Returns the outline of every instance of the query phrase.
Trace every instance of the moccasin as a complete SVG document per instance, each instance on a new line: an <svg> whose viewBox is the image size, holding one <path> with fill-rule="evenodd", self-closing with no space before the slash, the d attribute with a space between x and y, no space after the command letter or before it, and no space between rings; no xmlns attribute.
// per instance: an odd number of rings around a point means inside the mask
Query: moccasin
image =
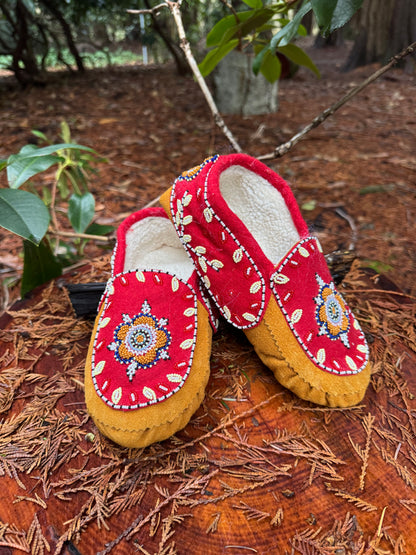
<svg viewBox="0 0 416 555"><path fill-rule="evenodd" d="M273 372L279 382L303 399L323 405L342 407L354 405L363 399L370 377L369 351L364 334L347 304L335 287L318 240L310 235L289 185L278 175L256 159L243 154L210 157L201 164L181 174L170 189L162 196L161 203L173 221L177 233L211 297L227 321L244 331L261 359Z"/></svg>
<svg viewBox="0 0 416 555"><path fill-rule="evenodd" d="M85 395L88 412L101 432L120 445L128 447L142 447L167 438L185 426L202 401L209 375L212 329L216 324L216 319L210 308L209 300L203 296L193 264L184 251L171 222L162 208L148 208L132 214L119 227L112 262L112 271L100 304L89 348L85 371Z"/></svg>

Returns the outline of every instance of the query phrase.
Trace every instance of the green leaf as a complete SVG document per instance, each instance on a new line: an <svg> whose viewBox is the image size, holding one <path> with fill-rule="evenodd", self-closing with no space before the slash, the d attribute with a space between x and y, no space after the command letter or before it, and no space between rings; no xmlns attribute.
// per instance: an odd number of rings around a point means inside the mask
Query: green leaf
<svg viewBox="0 0 416 555"><path fill-rule="evenodd" d="M310 0L315 17L318 24L321 29L328 27L332 18L338 0Z"/></svg>
<svg viewBox="0 0 416 555"><path fill-rule="evenodd" d="M12 189L17 189L29 179L35 175L48 169L53 165L60 161L60 157L55 155L50 155L35 157L25 157L25 155L16 154L18 155L11 155L8 160L7 170L7 174L9 185Z"/></svg>
<svg viewBox="0 0 416 555"><path fill-rule="evenodd" d="M301 205L301 209L307 211L312 211L315 209L317 205L317 201L314 199L312 199L306 202Z"/></svg>
<svg viewBox="0 0 416 555"><path fill-rule="evenodd" d="M254 48L256 55L253 62L252 68L255 75L257 75L259 72L266 54L269 52L271 53L269 49L269 46L266 46L262 48L258 48L256 47Z"/></svg>
<svg viewBox="0 0 416 555"><path fill-rule="evenodd" d="M52 196L50 188L43 186L42 189L42 200L45 205L45 206L50 207L52 200Z"/></svg>
<svg viewBox="0 0 416 555"><path fill-rule="evenodd" d="M61 196L64 200L68 197L70 191L69 188L69 184L67 176L65 172L62 173L61 172L57 180L57 186Z"/></svg>
<svg viewBox="0 0 416 555"><path fill-rule="evenodd" d="M203 61L199 64L199 68L201 73L204 77L208 75L213 70L223 57L224 57L233 49L237 46L239 42L237 38L225 44L210 51L205 57Z"/></svg>
<svg viewBox="0 0 416 555"><path fill-rule="evenodd" d="M232 27L236 27L238 23L234 15L230 15L223 18L217 22L208 34L206 39L206 43L207 47L211 47L216 46L221 42L226 32ZM247 11L243 12L238 12L237 15L240 22L244 21L250 17L252 13L251 11Z"/></svg>
<svg viewBox="0 0 416 555"><path fill-rule="evenodd" d="M362 7L363 0L338 0L337 5L334 11L328 33L330 33L339 28L343 26L348 22L358 9Z"/></svg>
<svg viewBox="0 0 416 555"><path fill-rule="evenodd" d="M221 36L216 35L219 41L215 42L220 46L224 45L235 38L239 39L257 30L269 21L274 15L274 11L268 7L251 11L243 12L240 15L247 14L249 17L245 16L241 18L238 13L240 21L238 24L235 19L232 25L228 25L228 28L223 32Z"/></svg>
<svg viewBox="0 0 416 555"><path fill-rule="evenodd" d="M275 35L273 37L270 43L270 50L274 53L277 47L285 46L291 42L291 41L296 35L302 19L312 8L310 1L307 1L299 10L291 21L286 25Z"/></svg>
<svg viewBox="0 0 416 555"><path fill-rule="evenodd" d="M72 194L69 200L68 217L74 230L78 233L83 233L91 222L95 212L95 201L93 195L88 192L81 195L76 194Z"/></svg>
<svg viewBox="0 0 416 555"><path fill-rule="evenodd" d="M0 162L0 171L7 167L7 163L8 163L7 159L1 159Z"/></svg>
<svg viewBox="0 0 416 555"><path fill-rule="evenodd" d="M46 135L42 132L38 130L32 130L31 133L35 136L41 139L46 142L50 142L49 141Z"/></svg>
<svg viewBox="0 0 416 555"><path fill-rule="evenodd" d="M308 32L305 26L301 24L300 24L298 28L297 33L299 36L306 37L308 34Z"/></svg>
<svg viewBox="0 0 416 555"><path fill-rule="evenodd" d="M395 189L395 185L396 184L392 183L391 184L379 185L371 185L364 187L359 190L359 195L363 195L371 193L377 193L381 192L381 193L393 191Z"/></svg>
<svg viewBox="0 0 416 555"><path fill-rule="evenodd" d="M289 44L289 45L278 48L278 51L285 55L288 59L297 64L305 67L309 69L319 77L320 77L320 73L318 69L314 63L311 59L306 53L306 52L294 44Z"/></svg>
<svg viewBox="0 0 416 555"><path fill-rule="evenodd" d="M263 3L262 0L243 0L243 2L251 8L256 9L262 8L263 7Z"/></svg>
<svg viewBox="0 0 416 555"><path fill-rule="evenodd" d="M240 23L231 33L231 29L226 33L222 42L228 41L230 39L240 35L244 37L245 36L255 31L259 28L265 24L275 15L273 10L269 8L261 8L248 13L251 13L250 17Z"/></svg>
<svg viewBox="0 0 416 555"><path fill-rule="evenodd" d="M34 16L36 13L36 7L34 3L30 0L23 0L23 3L28 11L30 11Z"/></svg>
<svg viewBox="0 0 416 555"><path fill-rule="evenodd" d="M266 24L261 26L256 29L256 32L259 33L266 31L270 31L275 29L275 25L273 24Z"/></svg>
<svg viewBox="0 0 416 555"><path fill-rule="evenodd" d="M62 271L62 267L53 254L45 238L37 247L28 241L24 241L24 263L22 280L21 285L21 295L23 296L36 287L52 279L61 275Z"/></svg>
<svg viewBox="0 0 416 555"><path fill-rule="evenodd" d="M14 188L18 188L29 179L35 175L50 168L54 164L59 162L61 158L54 153L67 149L73 149L94 152L91 148L80 145L69 143L63 143L61 144L51 145L40 148L34 145L25 145L18 154L12 155L8 158L7 174L10 187Z"/></svg>
<svg viewBox="0 0 416 555"><path fill-rule="evenodd" d="M106 225L95 223L91 223L87 228L85 232L86 233L92 235L104 236L114 231L115 227L110 225Z"/></svg>
<svg viewBox="0 0 416 555"><path fill-rule="evenodd" d="M11 189L0 189L0 225L6 229L38 245L48 229L50 218L49 212L43 202L35 195L26 191Z"/></svg>
<svg viewBox="0 0 416 555"><path fill-rule="evenodd" d="M313 11L319 26L323 34L328 34L341 27L347 23L358 9L362 6L363 0L310 0L311 2Z"/></svg>
<svg viewBox="0 0 416 555"><path fill-rule="evenodd" d="M69 143L71 139L71 136L70 129L67 122L66 121L62 121L60 125L61 129L61 136L63 140L67 143Z"/></svg>
<svg viewBox="0 0 416 555"><path fill-rule="evenodd" d="M265 55L261 66L260 71L265 78L272 84L280 78L281 70L281 63L277 56L273 54L268 50Z"/></svg>
<svg viewBox="0 0 416 555"><path fill-rule="evenodd" d="M360 266L373 269L376 272L380 274L382 273L386 273L394 268L390 265L378 260L371 260L365 259L360 262Z"/></svg>
<svg viewBox="0 0 416 555"><path fill-rule="evenodd" d="M92 148L81 145L74 143L61 143L59 144L55 144L40 148L35 145L25 145L21 150L16 156L23 155L21 156L26 158L42 156L49 155L65 149L70 149L86 151L91 152L95 152Z"/></svg>

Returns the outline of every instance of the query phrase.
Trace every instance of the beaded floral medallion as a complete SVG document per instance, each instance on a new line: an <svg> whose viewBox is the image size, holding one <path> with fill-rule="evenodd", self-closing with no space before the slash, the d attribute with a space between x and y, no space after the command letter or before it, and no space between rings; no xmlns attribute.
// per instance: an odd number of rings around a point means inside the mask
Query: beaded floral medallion
<svg viewBox="0 0 416 555"><path fill-rule="evenodd" d="M335 286L332 282L328 284L317 274L315 275L320 288L318 296L314 299L317 306L316 311L316 316L318 324L320 328L318 335L325 335L334 340L339 339L343 342L345 346L349 348L348 333L350 326L350 318L347 310L345 301L335 288Z"/></svg>
<svg viewBox="0 0 416 555"><path fill-rule="evenodd" d="M169 359L168 349L171 339L170 331L165 327L169 321L163 317L159 320L152 315L149 303L145 300L142 306L141 312L131 318L128 314L122 314L123 321L116 328L114 332L114 341L108 346L108 350L112 350L117 361L127 365L127 373L131 382L137 369L147 369L154 365L161 359Z"/></svg>

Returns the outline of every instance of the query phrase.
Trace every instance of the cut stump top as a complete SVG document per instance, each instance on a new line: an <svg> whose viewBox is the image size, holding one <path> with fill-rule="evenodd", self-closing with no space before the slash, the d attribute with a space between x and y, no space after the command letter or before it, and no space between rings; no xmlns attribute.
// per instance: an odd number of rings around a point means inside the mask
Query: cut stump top
<svg viewBox="0 0 416 555"><path fill-rule="evenodd" d="M330 409L302 401L278 384L269 370L262 365L244 335L223 324L214 339L211 361L211 376L204 402L187 427L171 439L140 450L121 449L101 436L86 413L83 392L83 369L93 322L74 317L66 290L54 282L35 291L31 298L20 302L0 317L0 473L2 477L0 496L0 553L21 552L42 553L47 550L74 554L74 546L81 554L100 553L283 553L416 553L416 369L415 301L354 268L340 287L370 340L373 373L370 386L361 405L348 409ZM105 279L104 268L87 266L71 280L86 282Z"/></svg>

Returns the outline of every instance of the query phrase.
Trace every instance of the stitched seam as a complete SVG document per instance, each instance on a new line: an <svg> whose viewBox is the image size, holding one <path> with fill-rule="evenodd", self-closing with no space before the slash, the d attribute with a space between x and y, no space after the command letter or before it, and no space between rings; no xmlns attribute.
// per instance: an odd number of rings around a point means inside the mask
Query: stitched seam
<svg viewBox="0 0 416 555"><path fill-rule="evenodd" d="M182 415L190 409L192 403L190 403L180 412L176 413L177 417L173 418L173 420L168 420L152 427L142 428L128 428L130 429L120 428L107 424L99 418L93 418L94 422L98 423L97 422L107 429L110 429L114 431L130 433L144 432L150 430L160 429L160 428L169 424L173 424L177 419L178 421L178 416ZM203 389L199 390L195 396L199 401L199 397L204 393L205 389L204 387ZM197 409L195 409L194 414ZM201 399L200 405L202 401Z"/></svg>
<svg viewBox="0 0 416 555"><path fill-rule="evenodd" d="M292 370L296 377L297 377L301 380L313 390L319 391L323 393L327 396L330 395L334 398L346 399L352 395L355 394L361 393L361 390L355 390L346 394L337 394L329 393L320 388L313 385L302 376L299 373L287 360L283 355L278 344L272 329L265 319L265 325L269 331L275 345L279 353L282 357L282 361L286 363L288 367ZM343 377L338 375L334 377Z"/></svg>

